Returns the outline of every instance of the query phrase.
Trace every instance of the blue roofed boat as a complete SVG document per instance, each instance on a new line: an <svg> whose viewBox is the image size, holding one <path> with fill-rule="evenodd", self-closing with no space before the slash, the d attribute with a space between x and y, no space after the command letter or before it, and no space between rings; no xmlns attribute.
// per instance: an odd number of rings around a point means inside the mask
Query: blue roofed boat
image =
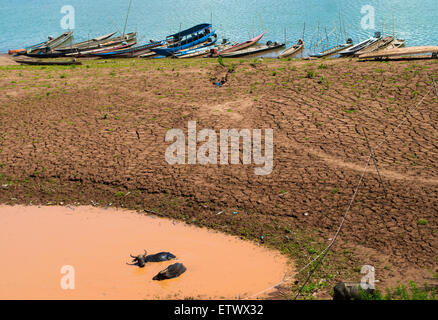
<svg viewBox="0 0 438 320"><path fill-rule="evenodd" d="M182 50L188 49L208 41L211 37L217 38L215 31L211 31L212 25L204 23L182 31L169 36L165 39L169 45L165 48L154 48L150 50L154 52L160 56L166 57L171 56L175 53Z"/></svg>

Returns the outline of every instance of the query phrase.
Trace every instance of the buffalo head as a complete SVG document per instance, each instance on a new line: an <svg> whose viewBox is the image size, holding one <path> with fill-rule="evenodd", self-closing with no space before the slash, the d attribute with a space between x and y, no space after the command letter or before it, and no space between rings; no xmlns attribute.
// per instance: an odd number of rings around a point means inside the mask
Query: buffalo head
<svg viewBox="0 0 438 320"><path fill-rule="evenodd" d="M143 268L145 266L147 254L146 250L144 250L144 254L136 256L130 255L133 259L132 263L133 262L138 264L137 265L141 268Z"/></svg>

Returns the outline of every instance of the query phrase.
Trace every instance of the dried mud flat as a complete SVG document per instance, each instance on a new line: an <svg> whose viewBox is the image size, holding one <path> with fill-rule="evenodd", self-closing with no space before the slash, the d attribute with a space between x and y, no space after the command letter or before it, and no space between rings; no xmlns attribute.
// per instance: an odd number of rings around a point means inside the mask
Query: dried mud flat
<svg viewBox="0 0 438 320"><path fill-rule="evenodd" d="M290 61L225 60L226 67L219 66L217 60L201 60L186 61L162 60L87 61L81 67L33 67L11 66L0 68L0 202L6 204L35 204L112 205L139 210L152 210L158 214L258 241L287 253L296 260L298 270L325 247L334 234L351 199L369 154L363 132L364 128L375 152L385 188L381 186L374 165L369 166L338 241L304 293L323 298L329 297L330 287L338 280L359 280L361 265L374 264L380 287L392 287L400 280L428 281L438 273L438 242L437 238L438 198L437 142L438 132L438 99L433 90L431 76L438 77L438 63L434 60L375 62L359 62L354 60ZM197 121L197 129L274 129L274 168L271 175L254 176L255 165L167 165L164 152L170 144L163 140L168 129L177 128L186 129L189 120ZM291 297L296 287L288 285L282 288L280 297ZM220 88L213 84L226 76L227 82Z"/></svg>

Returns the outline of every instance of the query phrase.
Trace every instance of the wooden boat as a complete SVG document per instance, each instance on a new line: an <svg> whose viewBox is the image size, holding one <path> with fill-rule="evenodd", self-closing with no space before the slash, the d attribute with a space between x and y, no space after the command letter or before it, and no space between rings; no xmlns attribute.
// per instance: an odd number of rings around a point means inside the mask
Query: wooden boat
<svg viewBox="0 0 438 320"><path fill-rule="evenodd" d="M390 44L393 42L394 38L395 37L389 36L382 39L380 39L372 44L361 50L354 53L354 56L360 56L360 55L376 51L381 50L385 48Z"/></svg>
<svg viewBox="0 0 438 320"><path fill-rule="evenodd" d="M92 57L95 55L93 54L101 53L110 52L118 50L126 49L136 45L137 41L136 39L133 39L126 42L119 43L112 46L97 49L82 51L78 51L80 52L66 54L65 56L80 57Z"/></svg>
<svg viewBox="0 0 438 320"><path fill-rule="evenodd" d="M335 55L341 51L342 51L353 46L353 42L352 39L349 38L345 44L341 44L336 46L320 52L320 53L315 54L311 54L310 57L314 57L319 58L327 57Z"/></svg>
<svg viewBox="0 0 438 320"><path fill-rule="evenodd" d="M231 52L219 53L219 56L226 58L233 58L257 54L281 48L285 46L285 43L281 44L276 42L272 43L271 41L268 41L266 45L261 46L257 47L252 47L245 49Z"/></svg>
<svg viewBox="0 0 438 320"><path fill-rule="evenodd" d="M14 61L21 64L32 65L37 65L41 66L48 65L64 65L62 66L71 65L79 65L83 64L79 61L76 61L76 59L74 59L67 61L49 61L30 59L14 59Z"/></svg>
<svg viewBox="0 0 438 320"><path fill-rule="evenodd" d="M201 50L206 48L210 48L210 47L215 45L217 41L217 37L215 34L215 37L208 38L207 41L198 44L192 47L188 50L181 50L176 52L172 54L172 57L174 57L177 55L183 55L192 51L197 50Z"/></svg>
<svg viewBox="0 0 438 320"><path fill-rule="evenodd" d="M102 43L106 40L112 37L116 32L113 32L108 34L85 41L77 43L72 44L67 46L64 46L56 48L56 51L65 52L71 52L83 49L88 49L96 47L101 43Z"/></svg>
<svg viewBox="0 0 438 320"><path fill-rule="evenodd" d="M278 57L280 59L294 56L304 50L304 43L302 39L299 39L296 45L292 46L293 47L288 48L280 53Z"/></svg>
<svg viewBox="0 0 438 320"><path fill-rule="evenodd" d="M373 52L362 55L358 57L361 59L380 58L397 57L409 55L424 54L430 53L434 56L436 56L438 52L438 46L416 46L414 47L399 48L380 50L382 51Z"/></svg>
<svg viewBox="0 0 438 320"><path fill-rule="evenodd" d="M364 49L377 41L381 38L380 32L376 32L374 36L368 39L361 42L360 43L349 48L338 53L342 56L348 56L352 55L357 52Z"/></svg>
<svg viewBox="0 0 438 320"><path fill-rule="evenodd" d="M37 45L36 47L32 47L26 50L26 55L39 55L43 56L49 52L51 52L55 49L72 40L73 36L73 31L68 31L70 32L66 32L59 36L46 42L41 45Z"/></svg>
<svg viewBox="0 0 438 320"><path fill-rule="evenodd" d="M93 56L97 56L103 58L131 58L140 56L146 53L151 52L150 49L158 47L163 45L167 43L164 41L155 41L157 42L152 42L141 46L131 47L126 49L122 49L114 50L115 51L104 52L92 53Z"/></svg>
<svg viewBox="0 0 438 320"><path fill-rule="evenodd" d="M254 38L251 39L241 43L235 45L227 49L220 51L215 55L213 55L213 57L217 57L219 55L236 51L242 50L246 48L250 47L256 44L266 33L267 32L263 32L263 33Z"/></svg>
<svg viewBox="0 0 438 320"><path fill-rule="evenodd" d="M211 38L217 38L215 31L211 31L212 25L210 24L200 24L193 27L182 31L178 33L166 37L166 41L170 44L165 48L155 48L150 50L161 56L167 57L171 56L176 53L176 52L195 47L195 46L206 42Z"/></svg>
<svg viewBox="0 0 438 320"><path fill-rule="evenodd" d="M401 39L395 39L383 50L389 50L399 48L401 48L405 46L405 40Z"/></svg>
<svg viewBox="0 0 438 320"><path fill-rule="evenodd" d="M27 47L23 49L10 49L8 52L9 55L20 55L24 54L30 49L39 47L44 45L48 41L43 41L43 42Z"/></svg>
<svg viewBox="0 0 438 320"><path fill-rule="evenodd" d="M197 57L201 56L206 55L212 50L211 47L215 45L217 41L216 37L212 42L206 43L202 45L197 48L193 48L189 50L184 50L176 53L171 57L176 58L186 58Z"/></svg>
<svg viewBox="0 0 438 320"><path fill-rule="evenodd" d="M91 53L95 53L104 51L109 49L110 51L120 49L131 47L137 43L136 36L136 32L132 33L129 33L115 38L103 40L93 44L92 46L90 43L89 47L81 48L77 48L70 51L59 51L56 49L45 53L35 54L27 54L27 56L38 58L53 58L65 56L82 57L87 55Z"/></svg>
<svg viewBox="0 0 438 320"><path fill-rule="evenodd" d="M177 54L173 57L180 59L184 59L198 57L206 57L215 51L222 50L229 48L234 45L225 40L222 44L217 46L213 48L207 48L195 49L187 51L186 54Z"/></svg>

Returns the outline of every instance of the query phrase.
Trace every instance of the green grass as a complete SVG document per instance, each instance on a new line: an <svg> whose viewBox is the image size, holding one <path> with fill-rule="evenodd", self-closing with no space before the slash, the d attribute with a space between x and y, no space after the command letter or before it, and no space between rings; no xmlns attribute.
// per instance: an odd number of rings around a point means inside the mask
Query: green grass
<svg viewBox="0 0 438 320"><path fill-rule="evenodd" d="M363 300L437 300L437 293L435 288L430 288L426 283L423 288L419 288L414 281L410 281L408 285L400 285L393 289L386 289L385 295L380 290L376 290L370 294L366 293L364 290L360 289L360 299Z"/></svg>

